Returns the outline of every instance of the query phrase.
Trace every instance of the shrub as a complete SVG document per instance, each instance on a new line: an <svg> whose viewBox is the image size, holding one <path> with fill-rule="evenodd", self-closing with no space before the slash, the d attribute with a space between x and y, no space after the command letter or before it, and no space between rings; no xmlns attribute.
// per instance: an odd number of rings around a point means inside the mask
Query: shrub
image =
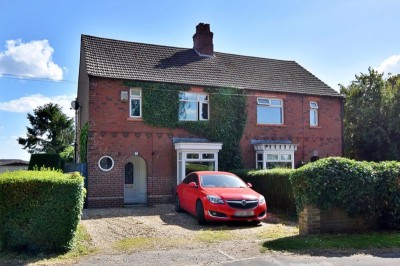
<svg viewBox="0 0 400 266"><path fill-rule="evenodd" d="M382 227L390 229L400 229L400 163L396 162L381 162L381 163L373 165L374 174L376 178L375 192L380 211L379 222Z"/></svg>
<svg viewBox="0 0 400 266"><path fill-rule="evenodd" d="M308 164L294 171L290 178L293 188L298 212L302 210L306 204L316 205L319 209L325 209L331 207L338 207L344 210L350 215L361 215L366 218L373 217L377 217L381 227L389 229L400 229L400 163L396 162L382 162L378 163L370 162L359 162L343 158L326 158L313 163Z"/></svg>
<svg viewBox="0 0 400 266"><path fill-rule="evenodd" d="M263 195L266 199L267 204L269 209L275 211L281 211L290 214L296 214L296 207L293 194L292 188L289 179L290 175L293 170L289 169L281 169L261 170L257 170L245 169L243 170L236 170L232 172L241 177L244 181L252 184L254 190Z"/></svg>
<svg viewBox="0 0 400 266"><path fill-rule="evenodd" d="M84 194L83 181L83 177L77 173L63 174L61 172L45 170L46 171L27 171L7 172L0 175L0 249L6 249L12 251L26 251L35 253L40 252L57 252L69 250L72 244L74 235L78 225L82 211Z"/></svg>
<svg viewBox="0 0 400 266"><path fill-rule="evenodd" d="M47 168L58 170L62 170L63 168L63 164L64 164L59 154L32 154L31 157L28 168L28 170L38 169Z"/></svg>
<svg viewBox="0 0 400 266"><path fill-rule="evenodd" d="M338 207L344 210L350 215L361 215L365 217L376 215L378 212L374 190L375 181L372 175L373 171L372 164L364 162L359 162L344 158L336 158L332 157L323 159L306 165L294 171L290 178L294 193L298 212L302 210L305 205L312 204L321 209L326 209L332 207Z"/></svg>

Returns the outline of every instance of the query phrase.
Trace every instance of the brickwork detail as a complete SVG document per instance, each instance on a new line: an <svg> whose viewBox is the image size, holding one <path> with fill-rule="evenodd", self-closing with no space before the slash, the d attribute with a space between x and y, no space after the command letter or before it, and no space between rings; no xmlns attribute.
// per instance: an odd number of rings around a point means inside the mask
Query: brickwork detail
<svg viewBox="0 0 400 266"><path fill-rule="evenodd" d="M321 233L321 225L320 220L321 222L320 210L314 206L307 205L300 214L299 217L299 231L301 235L310 234L317 234Z"/></svg>
<svg viewBox="0 0 400 266"><path fill-rule="evenodd" d="M299 216L299 230L301 235L311 234L328 233L340 233L347 232L366 231L376 227L377 225L377 218L371 218L367 220L359 216L351 217L344 211L338 208L330 208L326 210L321 210L315 207L316 206L307 205L304 209Z"/></svg>

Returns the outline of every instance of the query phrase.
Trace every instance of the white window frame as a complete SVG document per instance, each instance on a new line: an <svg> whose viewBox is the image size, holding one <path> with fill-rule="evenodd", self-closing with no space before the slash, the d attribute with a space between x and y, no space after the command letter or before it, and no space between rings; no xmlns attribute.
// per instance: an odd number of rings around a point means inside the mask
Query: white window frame
<svg viewBox="0 0 400 266"><path fill-rule="evenodd" d="M284 123L284 110L283 99L275 98L270 98L258 97L257 100L257 115L256 120L257 118L257 124L264 125L283 125ZM259 115L261 115L258 111L259 108L267 109L272 108L280 108L280 113L281 123L265 123L259 122ZM273 104L273 101L280 101L280 104Z"/></svg>
<svg viewBox="0 0 400 266"><path fill-rule="evenodd" d="M214 171L218 171L218 153L222 148L222 143L195 143L179 142L174 144L177 152L177 185L185 178L186 168L186 162L214 162L215 167ZM200 158L196 159L188 158L188 154L198 154ZM203 154L213 154L214 158L203 159Z"/></svg>
<svg viewBox="0 0 400 266"><path fill-rule="evenodd" d="M259 169L259 164L262 163L262 168L260 169L267 169L267 162L290 162L293 170L294 166L294 153L297 149L297 145L295 144L255 144L254 148L256 152L256 159L255 157L256 168ZM267 156L271 154L278 155L278 159L268 160ZM288 160L284 160L282 159L282 155L290 155L292 159ZM262 160L258 160L258 154L262 154Z"/></svg>
<svg viewBox="0 0 400 266"><path fill-rule="evenodd" d="M103 156L99 159L98 164L99 168L103 171L107 172L113 169L114 165L114 161L112 157L107 155L105 156ZM111 160L111 167L107 169L103 168L102 169L101 162L103 159L107 159L107 158Z"/></svg>
<svg viewBox="0 0 400 266"><path fill-rule="evenodd" d="M140 88L130 88L129 95L129 116L132 118L142 118L142 89ZM139 116L133 116L131 111L132 107L132 100L139 100L140 108L140 112ZM139 92L139 95L134 95L133 96L132 91L136 91Z"/></svg>
<svg viewBox="0 0 400 266"><path fill-rule="evenodd" d="M318 103L314 101L310 101L310 126L315 127L319 125L318 109L319 109ZM312 114L314 114L315 120L314 122L312 119Z"/></svg>
<svg viewBox="0 0 400 266"><path fill-rule="evenodd" d="M179 103L184 102L191 102L195 104L196 106L196 119L182 119L179 117L178 116L179 121L208 121L210 118L210 111L209 94L207 93L189 92L191 91L185 92L187 91L181 91L178 93L186 93L196 95L196 100L185 100L179 99ZM207 105L207 119L202 118L201 116L203 105L205 102ZM205 97L209 100L203 100L199 97L201 96L207 96Z"/></svg>

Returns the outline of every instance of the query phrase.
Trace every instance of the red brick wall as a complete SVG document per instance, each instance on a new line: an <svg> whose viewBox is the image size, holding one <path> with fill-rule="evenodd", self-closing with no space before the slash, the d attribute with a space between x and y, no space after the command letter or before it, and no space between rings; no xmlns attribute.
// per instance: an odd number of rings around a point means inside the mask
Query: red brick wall
<svg viewBox="0 0 400 266"><path fill-rule="evenodd" d="M301 235L312 234L329 233L358 232L367 231L372 229L376 229L377 225L377 217L370 217L366 219L358 215L354 217L350 217L345 211L338 208L334 207L324 210L319 210L316 206L310 205L306 205L299 215L299 232Z"/></svg>
<svg viewBox="0 0 400 266"><path fill-rule="evenodd" d="M266 140L289 140L293 143L298 145L295 154L295 165L300 161L309 161L313 150L317 150L320 158L331 156L342 156L342 133L341 100L337 98L321 97L315 97L293 94L265 93L256 91L249 93L247 99L247 120L243 136L240 143L242 148L243 163L246 168L255 168L255 152L253 146L249 144L251 139ZM284 124L279 126L273 125L257 125L257 97L275 98L283 100L284 114ZM319 127L310 127L309 114L310 109L309 104L310 101L316 101L319 107L318 112Z"/></svg>
<svg viewBox="0 0 400 266"><path fill-rule="evenodd" d="M172 137L197 137L181 129L171 129L147 126L140 120L129 119L129 102L120 102L120 93L130 89L122 85L123 80L90 77L89 90L89 120L90 130L88 142L88 207L117 206L123 206L124 172L124 167L130 157L136 152L144 159L147 165L147 193L149 203L169 202L173 200L173 194L176 184L176 153L172 141ZM309 160L312 149L318 150L321 158L330 155L342 156L342 150L340 104L340 100L333 98L311 98L319 103L320 128L309 128L309 104L310 98L306 96L256 93L265 97L276 96L284 99L284 110L285 126L261 126L256 124L256 99L254 91L247 98L247 108L248 118L246 124L245 131L240 144L242 148L244 164L247 168L255 166L255 154L253 146L249 144L251 139L262 139L289 140L298 145L298 149L295 153L295 163L300 160ZM105 172L99 169L98 164L99 159L106 154L114 159L114 167L111 171Z"/></svg>

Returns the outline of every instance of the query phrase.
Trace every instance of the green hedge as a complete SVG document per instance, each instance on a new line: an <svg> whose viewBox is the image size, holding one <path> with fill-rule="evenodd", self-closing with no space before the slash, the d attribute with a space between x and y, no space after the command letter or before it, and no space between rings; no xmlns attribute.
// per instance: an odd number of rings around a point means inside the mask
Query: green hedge
<svg viewBox="0 0 400 266"><path fill-rule="evenodd" d="M382 162L378 164L374 164L374 173L376 177L376 183L375 187L376 201L380 203L379 206L379 221L382 227L392 229L400 230L400 163L396 162Z"/></svg>
<svg viewBox="0 0 400 266"><path fill-rule="evenodd" d="M28 170L40 169L43 168L48 168L56 170L62 170L64 165L64 163L60 155L56 154L32 154L29 163Z"/></svg>
<svg viewBox="0 0 400 266"><path fill-rule="evenodd" d="M60 252L70 250L73 240L82 212L84 196L83 177L76 173L63 174L57 171L46 171L25 171L7 172L0 175L0 250L37 252Z"/></svg>
<svg viewBox="0 0 400 266"><path fill-rule="evenodd" d="M311 204L316 206L321 209L326 209L332 207L338 207L344 210L351 216L360 215L365 218L378 217L381 226L385 228L400 229L400 163L394 162L383 162L379 163L369 162L360 162L344 158L333 158L322 159L316 162L310 163L294 171L290 178L294 193L298 212L302 210L305 205Z"/></svg>
<svg viewBox="0 0 400 266"><path fill-rule="evenodd" d="M254 190L263 195L266 199L267 204L269 210L280 212L284 212L290 214L296 214L296 207L292 189L289 179L290 175L294 170L288 169L279 169L263 170L246 169L242 170L237 170L231 171L240 177L246 182L248 182L252 184Z"/></svg>

